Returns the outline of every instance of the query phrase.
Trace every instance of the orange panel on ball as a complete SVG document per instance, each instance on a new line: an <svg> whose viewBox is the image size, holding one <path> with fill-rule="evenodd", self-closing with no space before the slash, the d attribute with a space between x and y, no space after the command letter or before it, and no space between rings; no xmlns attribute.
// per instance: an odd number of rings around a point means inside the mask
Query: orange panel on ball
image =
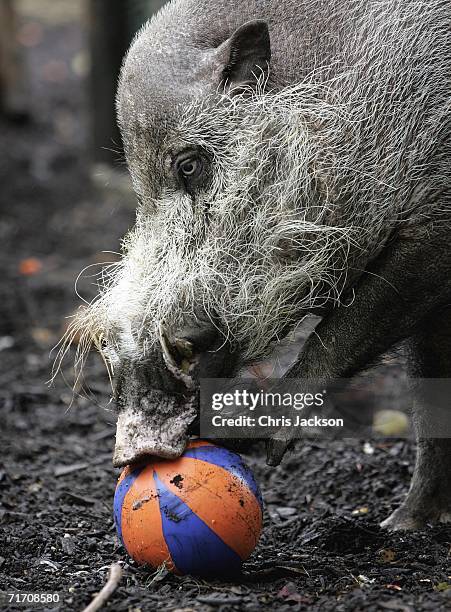
<svg viewBox="0 0 451 612"><path fill-rule="evenodd" d="M245 561L256 546L261 531L262 519L262 513L259 505L254 495L240 479L221 467L196 459L183 457L171 462L169 466L162 462L155 465L157 475L167 488L178 497L231 548Z"/></svg>
<svg viewBox="0 0 451 612"><path fill-rule="evenodd" d="M134 482L124 499L122 510L122 535L125 547L130 555L139 563L151 563L155 568L165 562L168 570L176 570L163 535L161 516L157 491L153 476L154 463L144 468Z"/></svg>

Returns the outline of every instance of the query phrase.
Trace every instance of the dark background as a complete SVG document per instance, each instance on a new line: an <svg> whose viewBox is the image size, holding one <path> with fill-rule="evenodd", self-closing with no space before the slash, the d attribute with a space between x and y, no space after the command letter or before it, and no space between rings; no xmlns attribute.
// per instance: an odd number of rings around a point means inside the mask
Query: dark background
<svg viewBox="0 0 451 612"><path fill-rule="evenodd" d="M5 47L13 45L13 78L0 73L0 188L0 591L61 593L61 610L82 610L104 583L111 562L121 560L125 575L109 606L112 611L165 610L442 610L450 600L450 529L432 527L413 535L386 535L377 525L403 499L413 467L414 447L411 441L393 439L368 442L361 440L332 441L310 440L276 469L266 467L261 449L256 448L248 459L261 484L266 506L264 534L240 579L232 582L179 578L135 566L118 543L112 520L112 498L118 471L110 467L115 428L108 380L100 359L92 354L86 372L86 380L73 391L71 358L49 388L52 363L51 350L63 334L69 317L80 303L73 286L80 271L90 265L78 284L78 291L87 301L96 294L95 275L105 262L117 260L121 236L133 224L135 203L123 163L119 136L114 124L114 90L119 62L131 36L154 7L151 2L57 0L0 1L0 66L4 64ZM399 359L380 368L381 383L394 387L402 377ZM6 24L4 11L8 4L16 9L16 24Z"/></svg>

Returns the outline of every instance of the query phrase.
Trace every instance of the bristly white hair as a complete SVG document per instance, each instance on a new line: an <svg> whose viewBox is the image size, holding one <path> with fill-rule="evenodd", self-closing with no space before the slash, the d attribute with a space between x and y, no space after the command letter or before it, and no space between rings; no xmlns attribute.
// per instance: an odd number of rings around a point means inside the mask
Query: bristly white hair
<svg viewBox="0 0 451 612"><path fill-rule="evenodd" d="M181 142L203 147L211 160L214 170L211 187L194 201L188 195L167 192L159 201L145 203L138 212L136 226L124 240L124 259L104 280L99 299L80 312L67 334L84 333L78 362L88 348L90 336L106 357L119 353L135 359L144 356L158 340L157 328L160 322L174 330L201 311L215 321L229 342L238 345L244 362L262 358L306 312L330 300L338 301L346 278L346 266L351 245L357 246L356 227L334 225L333 193L337 186L327 179L338 162L335 153L336 124L346 111L321 100L318 88L310 84L304 84L273 94L263 92L263 87L234 96L223 96L219 104L208 98L201 104L186 110L179 127Z"/></svg>
<svg viewBox="0 0 451 612"><path fill-rule="evenodd" d="M430 26L413 31L411 27L393 28L389 36L400 33L395 46L385 39L384 19L410 20L399 3L399 15L376 14L371 35L350 42L350 47L359 46L361 63L329 79L315 72L300 84L275 92L265 91L264 83L239 95L212 96L198 100L181 116L177 136L181 144L202 146L214 166L210 187L193 200L186 193L165 191L158 200L144 201L138 210L136 226L124 240L124 259L105 277L97 300L76 317L59 352L62 358L74 334L83 333L76 360L79 366L93 341L112 369L119 356L138 360L149 354L157 344L159 323L175 330L200 313L211 318L224 335L224 339L238 346L243 361L255 361L267 355L273 345L309 311L328 302L340 303L340 296L349 283L380 252L399 223L414 224L432 213L426 195L439 192L449 183L450 171L445 162L449 152L449 59L437 57L436 49L449 49L449 34L437 27L425 3L420 3ZM333 67L326 67L324 72L334 75ZM406 67L406 57L416 65Z"/></svg>

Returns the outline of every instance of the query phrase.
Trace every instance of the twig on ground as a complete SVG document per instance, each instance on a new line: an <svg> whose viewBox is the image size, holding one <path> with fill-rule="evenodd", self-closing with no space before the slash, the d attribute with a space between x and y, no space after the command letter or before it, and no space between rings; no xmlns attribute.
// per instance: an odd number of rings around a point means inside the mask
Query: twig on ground
<svg viewBox="0 0 451 612"><path fill-rule="evenodd" d="M122 577L123 572L119 563L113 563L110 569L107 582L100 592L96 595L91 603L85 608L83 612L95 612L101 609L116 589Z"/></svg>

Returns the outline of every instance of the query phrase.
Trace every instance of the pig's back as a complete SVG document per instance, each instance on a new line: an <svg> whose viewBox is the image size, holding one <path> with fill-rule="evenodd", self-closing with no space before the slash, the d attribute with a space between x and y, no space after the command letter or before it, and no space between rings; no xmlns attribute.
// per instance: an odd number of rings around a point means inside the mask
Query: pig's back
<svg viewBox="0 0 451 612"><path fill-rule="evenodd" d="M160 35L170 41L177 34L179 41L204 49L218 46L232 34L234 30L247 21L254 19L265 19L270 26L272 54L272 75L276 86L294 83L317 70L320 78L331 78L351 67L364 66L368 69L383 62L398 63L401 55L406 64L423 61L438 62L447 53L447 60L451 65L450 46L451 1L447 0L381 0L373 2L366 0L174 0L161 13L159 28L165 30ZM442 46L447 37L447 48Z"/></svg>

